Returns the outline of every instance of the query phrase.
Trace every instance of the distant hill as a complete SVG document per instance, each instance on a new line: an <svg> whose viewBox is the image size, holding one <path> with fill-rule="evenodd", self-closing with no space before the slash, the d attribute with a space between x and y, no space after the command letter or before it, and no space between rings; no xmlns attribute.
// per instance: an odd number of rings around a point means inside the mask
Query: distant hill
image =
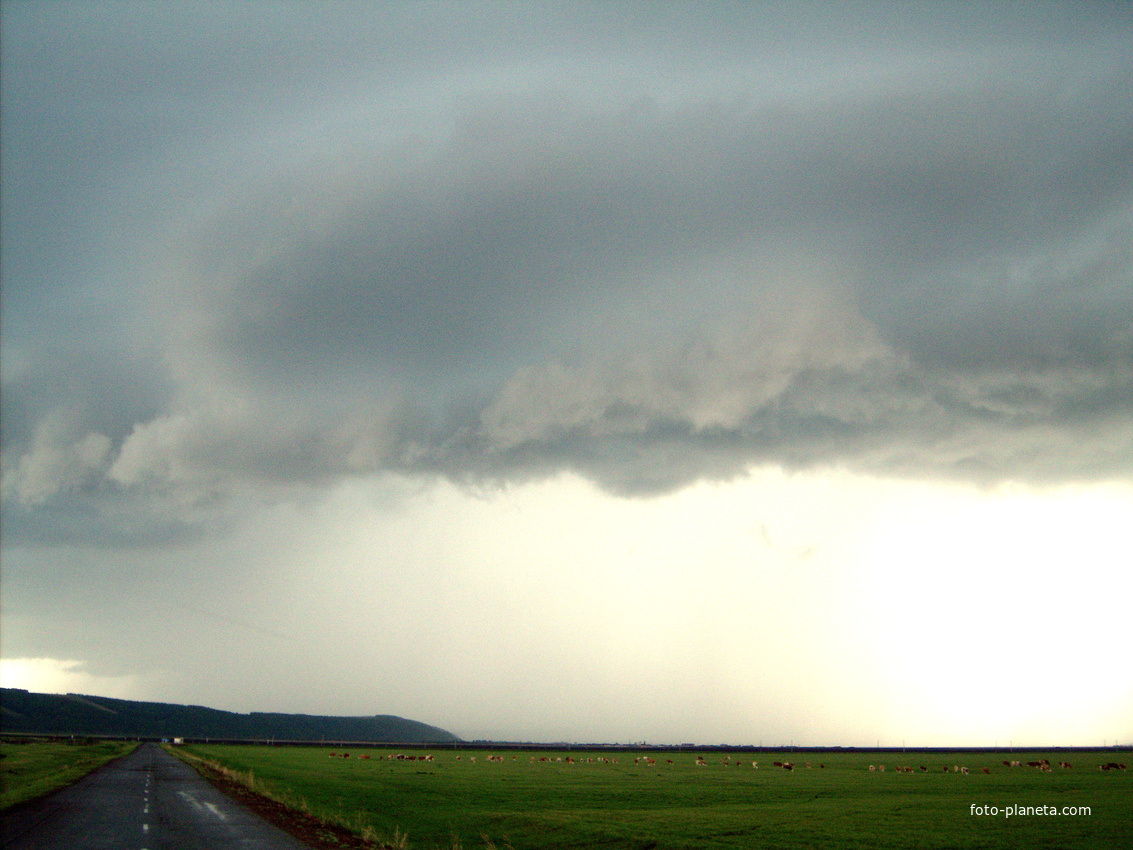
<svg viewBox="0 0 1133 850"><path fill-rule="evenodd" d="M392 715L350 717L271 713L240 714L205 707L124 700L75 694L60 695L32 693L21 689L2 688L0 692L0 733L18 733L169 738L175 737L249 740L268 739L298 741L425 743L460 742L459 738L442 729Z"/></svg>

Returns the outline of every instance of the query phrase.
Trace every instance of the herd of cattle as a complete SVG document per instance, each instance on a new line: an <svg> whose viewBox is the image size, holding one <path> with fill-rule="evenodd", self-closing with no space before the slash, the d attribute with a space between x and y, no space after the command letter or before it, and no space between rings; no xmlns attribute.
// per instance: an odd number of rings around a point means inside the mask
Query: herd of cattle
<svg viewBox="0 0 1133 850"><path fill-rule="evenodd" d="M529 763L598 764L618 764L620 759L606 757L540 756L530 755ZM434 762L436 757L432 754L417 755L400 753L385 755L374 755L366 753L356 756L361 760L417 761ZM1044 758L1036 761L1003 760L1001 765L1009 769L1027 767L1046 772L1053 772L1049 759ZM1098 766L1101 771L1127 771L1127 763L1109 762ZM971 774L972 769L963 765L944 766L940 769L945 773ZM649 756L634 757L634 765L650 767L657 765L659 761ZM747 763L727 755L719 763L726 767L744 767ZM792 762L775 761L772 766L790 772L799 766ZM886 773L886 764L869 764L867 770L872 773ZM915 773L914 767L902 765L891 768L892 773ZM695 766L706 769L710 764L704 755L696 755ZM501 755L488 755L484 759L489 762L502 763L506 759ZM333 758L351 758L350 752L332 752L328 755ZM1073 765L1064 761L1057 761L1059 769L1071 769ZM930 773L930 767L921 764L918 770L923 773ZM750 761L751 768L759 770L759 761ZM984 767L979 770L984 774L993 773L990 767ZM477 763L476 755L469 755L469 763ZM674 765L676 761L667 757L665 764ZM457 754L454 759L461 762L464 756ZM812 762L805 762L805 768L812 768ZM825 763L820 763L817 768L826 769ZM518 757L512 754L511 761L518 761Z"/></svg>

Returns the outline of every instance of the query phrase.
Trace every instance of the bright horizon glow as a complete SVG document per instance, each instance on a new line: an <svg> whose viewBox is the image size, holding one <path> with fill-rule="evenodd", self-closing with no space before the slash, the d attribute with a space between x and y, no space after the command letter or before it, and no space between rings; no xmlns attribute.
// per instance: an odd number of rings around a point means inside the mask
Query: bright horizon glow
<svg viewBox="0 0 1133 850"><path fill-rule="evenodd" d="M140 686L136 676L103 676L93 675L83 670L84 662L72 659L41 658L0 658L0 687L21 689L36 693L57 694L75 693L121 699L147 701L146 697L139 696L146 691Z"/></svg>
<svg viewBox="0 0 1133 850"><path fill-rule="evenodd" d="M895 505L890 521L878 529L862 592L878 623L872 642L876 662L888 682L894 722L908 722L921 740L943 727L954 740L1058 742L1091 740L1110 728L1128 737L1128 708L1133 705L1133 681L1121 674L1120 647L1126 643L1124 601L1133 589L1125 530L1133 508L1129 488L1055 487L1045 491L1010 485L974 494L965 488L933 487L919 503Z"/></svg>
<svg viewBox="0 0 1133 850"><path fill-rule="evenodd" d="M178 682L179 671L155 658L149 673L124 678L86 673L79 662L29 658L4 662L4 685L53 692L77 691L163 702L195 702L229 710L333 714L396 713L446 728L465 739L687 742L837 745L986 746L1004 742L1071 745L1132 738L1133 687L1121 677L1121 603L1133 588L1133 578L1114 566L1126 555L1121 520L1133 510L1133 490L1125 487L1000 488L888 480L835 471L788 473L768 467L727 483L704 483L649 500L620 500L571 475L479 494L444 485L375 488L362 482L341 485L306 516L288 508L243 531L251 538L276 538L262 558L279 566L265 588L283 607L259 605L254 592L204 611L227 642L242 638L249 665L273 663L262 652L284 634L316 642L303 661L313 678L265 693L235 676L224 684L237 698L218 705ZM349 671L399 685L376 701L351 700L337 709L318 694L325 688L347 690ZM336 641L321 641L304 619L337 617ZM350 591L318 584L332 562ZM339 670L328 679L317 658L337 653ZM375 571L375 558L392 551L400 563ZM534 721L552 710L562 718L556 726Z"/></svg>

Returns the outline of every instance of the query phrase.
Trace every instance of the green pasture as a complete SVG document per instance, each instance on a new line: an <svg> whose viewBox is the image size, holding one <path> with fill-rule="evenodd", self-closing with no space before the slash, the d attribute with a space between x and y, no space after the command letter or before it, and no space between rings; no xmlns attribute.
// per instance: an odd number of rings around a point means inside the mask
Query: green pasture
<svg viewBox="0 0 1133 850"><path fill-rule="evenodd" d="M1133 847L1133 775L1097 769L1108 760L1131 762L1130 754L1059 752L1004 755L993 753L703 753L707 766L696 766L697 754L650 752L654 766L638 759L645 754L555 750L502 751L403 750L404 756L433 754L434 761L389 759L398 750L349 748L350 758L330 757L331 748L209 745L184 747L185 752L255 776L256 784L322 816L395 843L406 836L412 850L486 847L543 848L658 848L1098 848ZM1003 814L1008 806L1090 807L1089 815ZM1052 772L1002 766L1003 758L1037 761L1045 756L1056 766ZM1000 815L972 815L971 805L999 807ZM793 772L774 767L773 761L793 761ZM870 764L885 763L885 772L869 772ZM970 768L967 775L951 770L958 764ZM1070 761L1072 770L1058 769L1058 761ZM894 771L908 764L914 773Z"/></svg>
<svg viewBox="0 0 1133 850"><path fill-rule="evenodd" d="M77 743L43 740L16 741L0 741L0 809L44 795L72 783L106 763L127 754L138 745L133 742L92 742L84 741Z"/></svg>

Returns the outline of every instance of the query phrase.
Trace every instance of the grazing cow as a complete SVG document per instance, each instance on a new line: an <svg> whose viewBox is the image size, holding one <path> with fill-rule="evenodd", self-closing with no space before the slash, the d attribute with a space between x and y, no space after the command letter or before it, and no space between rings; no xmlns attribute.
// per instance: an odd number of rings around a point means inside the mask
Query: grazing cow
<svg viewBox="0 0 1133 850"><path fill-rule="evenodd" d="M779 761L775 761L773 764L778 767L782 767L783 766L783 762Z"/></svg>
<svg viewBox="0 0 1133 850"><path fill-rule="evenodd" d="M868 766L869 773L870 772L876 772L876 766L872 764Z"/></svg>
<svg viewBox="0 0 1133 850"><path fill-rule="evenodd" d="M878 767L878 771L880 772L884 772L885 770L885 765L883 764L879 764Z"/></svg>
<svg viewBox="0 0 1133 850"><path fill-rule="evenodd" d="M759 767L758 761L753 761L752 764L753 769L758 769Z"/></svg>
<svg viewBox="0 0 1133 850"><path fill-rule="evenodd" d="M1071 769L1072 765L1070 763L1063 761L1058 762L1060 768L1065 769Z"/></svg>
<svg viewBox="0 0 1133 850"><path fill-rule="evenodd" d="M696 761L696 767L707 767L707 762L702 759L698 757Z"/></svg>
<svg viewBox="0 0 1133 850"><path fill-rule="evenodd" d="M922 772L927 772L928 770L927 766L922 765L921 764L920 769Z"/></svg>
<svg viewBox="0 0 1133 850"><path fill-rule="evenodd" d="M985 767L982 769L984 774L990 774L991 772L989 768Z"/></svg>
<svg viewBox="0 0 1133 850"><path fill-rule="evenodd" d="M964 775L968 775L970 771L968 767L961 767L960 769L962 774Z"/></svg>

